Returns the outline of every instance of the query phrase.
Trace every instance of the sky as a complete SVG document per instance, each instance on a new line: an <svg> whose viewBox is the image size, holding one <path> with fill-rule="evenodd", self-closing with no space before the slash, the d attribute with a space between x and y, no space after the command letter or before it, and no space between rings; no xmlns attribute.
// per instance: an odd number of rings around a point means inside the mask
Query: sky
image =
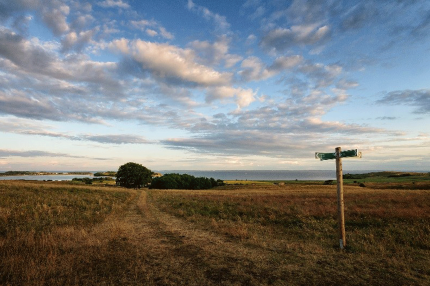
<svg viewBox="0 0 430 286"><path fill-rule="evenodd" d="M357 149L363 153L362 159L348 158L343 160L344 170L367 170L430 171L430 2L426 0L369 1L204 0L104 0L97 1L70 0L0 0L0 170L90 170L99 171L116 170L124 163L135 162L154 170L334 170L334 161L315 160L315 152L333 152L337 146L344 150Z"/></svg>

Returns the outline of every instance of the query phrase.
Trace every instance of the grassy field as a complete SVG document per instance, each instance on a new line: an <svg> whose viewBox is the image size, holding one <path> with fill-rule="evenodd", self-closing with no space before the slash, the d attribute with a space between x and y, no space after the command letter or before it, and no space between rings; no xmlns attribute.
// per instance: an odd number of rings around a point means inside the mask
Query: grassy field
<svg viewBox="0 0 430 286"><path fill-rule="evenodd" d="M278 285L430 285L430 189L425 181L397 182L369 182L364 189L353 183L345 185L345 203L347 248L342 251L338 247L336 209L336 185L324 185L320 182L306 183L294 182L278 185L268 182L245 181L206 191L170 190L131 190L110 186L75 185L55 182L24 182L0 181L0 285Z"/></svg>

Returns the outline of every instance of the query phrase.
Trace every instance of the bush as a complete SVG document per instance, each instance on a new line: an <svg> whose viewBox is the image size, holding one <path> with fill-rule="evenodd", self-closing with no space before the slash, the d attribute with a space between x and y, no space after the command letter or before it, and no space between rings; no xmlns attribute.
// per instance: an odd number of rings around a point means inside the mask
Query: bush
<svg viewBox="0 0 430 286"><path fill-rule="evenodd" d="M153 179L150 188L153 189L190 189L194 190L201 189L208 189L225 184L222 180L216 180L212 178L200 177L196 177L186 174L181 175L176 173L172 173L170 174L166 174L160 177Z"/></svg>

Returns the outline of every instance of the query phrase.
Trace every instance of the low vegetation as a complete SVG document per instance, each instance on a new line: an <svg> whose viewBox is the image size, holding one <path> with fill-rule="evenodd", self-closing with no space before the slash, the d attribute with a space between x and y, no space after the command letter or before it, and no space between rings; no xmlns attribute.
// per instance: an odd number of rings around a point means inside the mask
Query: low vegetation
<svg viewBox="0 0 430 286"><path fill-rule="evenodd" d="M81 184L85 184L89 185L92 184L96 184L115 185L116 183L115 179L114 179L110 177L98 177L94 178L73 178L71 182L74 183Z"/></svg>
<svg viewBox="0 0 430 286"><path fill-rule="evenodd" d="M185 174L180 174L173 173L169 174L166 174L160 177L154 178L150 186L151 189L187 189L191 190L210 189L215 187L224 185L224 182L221 180L216 180L213 178L199 177L195 177L191 175Z"/></svg>
<svg viewBox="0 0 430 286"><path fill-rule="evenodd" d="M344 180L348 180L345 182L351 182L351 180L364 180L368 182L378 182L382 183L395 182L402 182L425 181L430 181L430 173L405 172L390 172L387 171L383 172L375 172L360 174L350 174L348 173L343 175Z"/></svg>
<svg viewBox="0 0 430 286"><path fill-rule="evenodd" d="M347 246L342 252L338 246L336 211L336 186L316 182L312 184L295 182L280 184L247 181L220 186L210 190L189 190L129 189L113 186L78 185L64 182L34 182L0 181L0 285L179 285L430 285L430 190L411 189L419 182L402 183L405 188L392 190L391 184L376 183L362 189L353 183L345 185L345 203Z"/></svg>
<svg viewBox="0 0 430 286"><path fill-rule="evenodd" d="M116 172L114 171L106 171L104 172L98 172L94 173L94 176L99 177L114 177L116 176Z"/></svg>
<svg viewBox="0 0 430 286"><path fill-rule="evenodd" d="M104 244L103 239L107 239L104 235L93 237L89 234L93 231L110 217L120 215L133 198L133 194L123 189L79 186L62 183L4 181L0 181L0 285L22 285L27 284L44 285L66 285L75 284L77 277L75 272L82 267L96 267L93 263L88 264L89 255L98 249Z"/></svg>
<svg viewBox="0 0 430 286"><path fill-rule="evenodd" d="M278 283L292 285L336 285L340 284L357 285L427 285L430 281L430 238L430 191L390 190L372 190L351 186L345 188L347 247L343 252L339 250L337 231L336 186L299 185L271 186L261 183L250 187L250 185L228 185L221 190L193 192L182 191L170 192L157 191L151 192L151 196L161 210L217 235L230 237L234 241L249 248L267 251L265 261L251 260L256 265L260 265L260 269L249 267L242 275L248 271L261 278L264 284Z"/></svg>

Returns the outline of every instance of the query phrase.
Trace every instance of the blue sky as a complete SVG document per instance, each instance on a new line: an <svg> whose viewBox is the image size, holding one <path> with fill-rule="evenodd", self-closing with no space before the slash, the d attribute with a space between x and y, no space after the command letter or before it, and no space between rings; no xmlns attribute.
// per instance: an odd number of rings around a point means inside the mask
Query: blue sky
<svg viewBox="0 0 430 286"><path fill-rule="evenodd" d="M358 149L363 153L363 159L344 159L344 168L352 170L430 170L430 1L267 1L253 0L243 1L161 0L157 1L117 0L88 1L72 0L0 0L0 170L116 170L120 165L130 161L140 163L153 170L283 169L333 169L335 162L314 160L314 152L333 152L335 147Z"/></svg>

